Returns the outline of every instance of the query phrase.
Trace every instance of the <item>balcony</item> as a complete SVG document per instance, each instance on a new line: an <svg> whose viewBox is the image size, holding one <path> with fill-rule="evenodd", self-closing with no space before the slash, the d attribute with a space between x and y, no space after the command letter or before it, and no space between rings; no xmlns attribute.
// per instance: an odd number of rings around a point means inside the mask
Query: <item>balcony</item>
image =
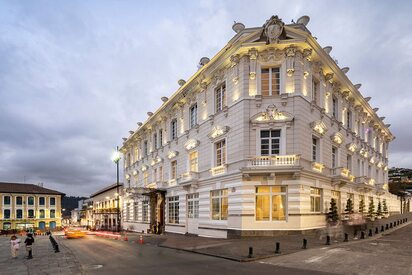
<svg viewBox="0 0 412 275"><path fill-rule="evenodd" d="M365 176L355 177L355 184L356 184L358 189L362 191L369 191L373 189L374 189L375 181L374 179L369 178Z"/></svg>
<svg viewBox="0 0 412 275"><path fill-rule="evenodd" d="M188 184L197 183L197 182L199 178L199 173L197 172L192 171L184 173L178 178L177 183L180 185L184 185Z"/></svg>
<svg viewBox="0 0 412 275"><path fill-rule="evenodd" d="M350 173L350 170L346 168L341 167L337 167L332 169L332 184L337 184L342 185L347 183L353 181L353 177Z"/></svg>
<svg viewBox="0 0 412 275"><path fill-rule="evenodd" d="M227 167L227 165L220 165L222 166L217 166L210 169L210 171L213 177L214 176L220 175L226 173Z"/></svg>
<svg viewBox="0 0 412 275"><path fill-rule="evenodd" d="M255 157L250 160L249 159L248 167L282 167L299 166L299 162L300 156L298 155L279 155L277 156L265 156Z"/></svg>

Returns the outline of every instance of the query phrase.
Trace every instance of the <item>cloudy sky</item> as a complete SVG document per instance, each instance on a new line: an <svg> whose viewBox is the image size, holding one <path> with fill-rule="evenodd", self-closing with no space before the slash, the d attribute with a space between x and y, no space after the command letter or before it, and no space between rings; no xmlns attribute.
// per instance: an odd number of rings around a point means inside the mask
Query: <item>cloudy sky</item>
<svg viewBox="0 0 412 275"><path fill-rule="evenodd" d="M371 105L380 108L379 115L386 117L386 122L392 124L391 130L397 137L391 146L390 165L412 168L412 130L412 97L410 85L412 74L412 6L410 1L314 1L270 1L162 1L96 1L32 1L0 0L0 181L44 182L45 187L54 188L70 195L87 195L115 180L115 167L109 159L113 151L130 129L136 128L136 122L145 120L147 111L153 111L161 104L160 97L170 95L178 88L177 79L188 79L196 70L196 66L201 56L212 57L235 34L231 29L232 21L240 21L248 27L260 26L273 14L278 15L287 23L303 15L312 17L308 27L322 46L333 45L332 57L338 59L340 67L350 66L349 78L355 83L362 83L361 92L366 96L372 96Z"/></svg>

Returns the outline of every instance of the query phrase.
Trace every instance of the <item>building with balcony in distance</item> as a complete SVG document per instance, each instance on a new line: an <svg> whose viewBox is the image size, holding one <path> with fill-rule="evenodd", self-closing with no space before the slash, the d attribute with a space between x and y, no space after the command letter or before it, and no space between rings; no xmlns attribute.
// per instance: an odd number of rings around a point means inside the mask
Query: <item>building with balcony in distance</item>
<svg viewBox="0 0 412 275"><path fill-rule="evenodd" d="M354 201L354 211L358 213L360 204L374 204L376 209L379 201L385 201L390 213L399 213L399 201L387 191L388 151L389 144L394 138L384 120L360 93L360 84L353 84L346 75L349 68L340 68L330 54L332 47L321 47L306 26L310 18L302 16L296 23L286 24L276 16L271 16L262 27L247 28L241 23L233 24L235 35L212 59L202 58L197 72L187 81L179 80L179 89L168 98L162 97L163 104L153 113L148 111L148 118L123 139L123 144L125 187L123 206L124 228L140 231L187 233L211 237L231 237L276 234L280 231L303 231L326 227L326 217L332 197L337 201L339 213L343 213L348 199Z"/></svg>
<svg viewBox="0 0 412 275"><path fill-rule="evenodd" d="M85 211L85 218L87 223L87 215L89 215L88 217L94 224L86 224L93 228L99 230L107 230L116 231L119 219L118 218L118 213L120 213L122 209L118 207L118 198L119 200L119 205L121 205L122 199L121 195L123 187L122 183L118 186L115 184L108 186L96 192L90 196L89 202L92 201L92 217Z"/></svg>
<svg viewBox="0 0 412 275"><path fill-rule="evenodd" d="M50 189L44 188L42 184L37 185L31 184L0 182L0 197L1 201L0 206L0 228L4 230L16 229L17 230L37 229L44 230L51 230L61 228L61 198L66 194Z"/></svg>

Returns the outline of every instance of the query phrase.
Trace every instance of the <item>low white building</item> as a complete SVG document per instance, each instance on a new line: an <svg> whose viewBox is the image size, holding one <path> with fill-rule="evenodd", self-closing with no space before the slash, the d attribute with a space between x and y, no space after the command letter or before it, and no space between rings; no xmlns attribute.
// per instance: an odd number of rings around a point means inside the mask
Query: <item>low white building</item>
<svg viewBox="0 0 412 275"><path fill-rule="evenodd" d="M84 220L85 226L89 226L97 230L109 230L116 231L121 220L121 213L122 209L117 205L121 205L122 199L121 193L123 192L123 186L121 182L119 185L113 184L102 189L92 194L86 203L87 207L92 206L92 217L90 217L90 213L85 212ZM94 224L89 224L91 220Z"/></svg>
<svg viewBox="0 0 412 275"><path fill-rule="evenodd" d="M388 148L394 137L377 112L359 92L360 84L354 85L345 74L350 68L340 68L330 55L331 47L321 47L306 27L309 17L302 17L296 23L286 24L276 16L272 16L262 27L245 28L241 23L234 23L235 36L212 59L202 58L197 72L187 81L179 80L179 89L169 98L162 97L163 104L142 123L125 140L121 149L124 156L125 193L123 204L123 227L135 231L147 230L197 234L203 236L222 237L275 234L280 231L299 231L323 228L326 224L326 215L332 198L336 199L340 214L344 212L348 197L354 202L354 211L358 212L362 200L367 210L370 201L377 208L378 201L385 201L391 213L399 213L399 200L387 192Z"/></svg>

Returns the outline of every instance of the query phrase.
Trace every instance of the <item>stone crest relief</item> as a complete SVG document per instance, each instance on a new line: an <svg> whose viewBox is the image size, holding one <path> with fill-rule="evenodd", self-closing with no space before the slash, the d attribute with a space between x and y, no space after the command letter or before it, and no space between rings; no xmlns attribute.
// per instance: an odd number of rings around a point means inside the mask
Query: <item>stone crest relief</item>
<svg viewBox="0 0 412 275"><path fill-rule="evenodd" d="M271 18L267 20L263 27L264 27L264 31L267 38L267 44L275 43L278 41L279 37L282 33L283 32L284 24L281 19L278 18L278 16L272 16Z"/></svg>

